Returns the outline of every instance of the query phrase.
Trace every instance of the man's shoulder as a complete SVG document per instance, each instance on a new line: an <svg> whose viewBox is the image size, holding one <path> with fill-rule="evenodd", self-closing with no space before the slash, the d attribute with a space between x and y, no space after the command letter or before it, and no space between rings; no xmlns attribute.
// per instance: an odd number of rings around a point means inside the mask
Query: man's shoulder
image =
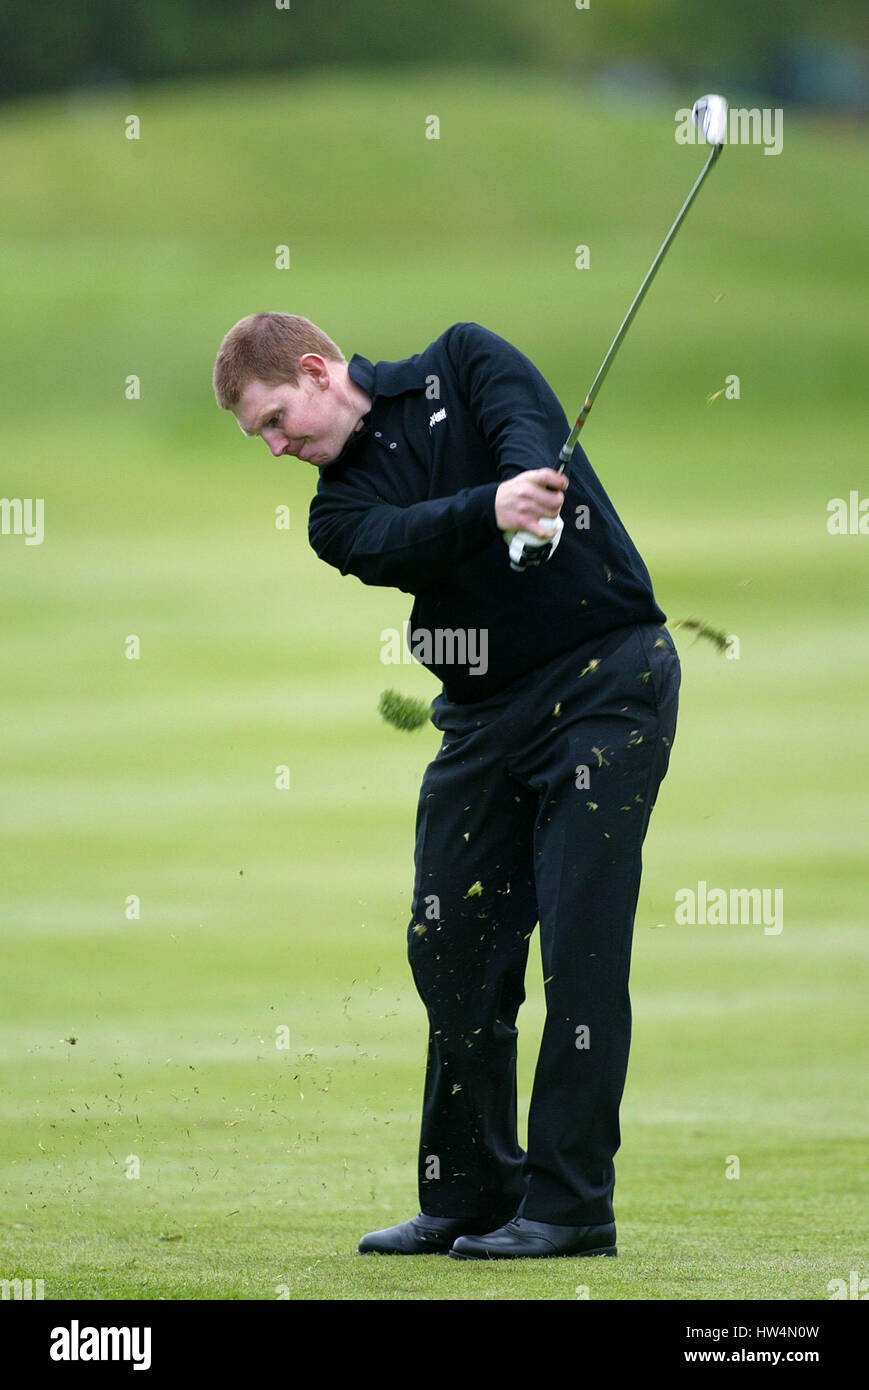
<svg viewBox="0 0 869 1390"><path fill-rule="evenodd" d="M418 352L406 358L382 360L377 362L378 369L383 368L403 369L447 351L454 343L477 337L494 337L490 330L472 321L457 321L445 329Z"/></svg>
<svg viewBox="0 0 869 1390"><path fill-rule="evenodd" d="M491 329L475 321L461 320L453 323L417 353L398 359L379 359L375 364L379 376L410 378L418 376L421 366L435 358L445 355L453 356L464 348L482 346L492 350L504 349L510 351L517 351L514 345Z"/></svg>
<svg viewBox="0 0 869 1390"><path fill-rule="evenodd" d="M509 345L505 340L492 330L475 321L462 320L456 322L449 326L431 346L435 347L439 344L449 347L455 344L460 345L484 342Z"/></svg>
<svg viewBox="0 0 869 1390"><path fill-rule="evenodd" d="M494 330L475 321L460 321L453 324L432 344L432 348L441 348L451 359L465 363L485 358L493 360L501 358L531 362L526 353L516 344Z"/></svg>
<svg viewBox="0 0 869 1390"><path fill-rule="evenodd" d="M492 329L475 321L463 320L452 324L420 354L418 359L425 369L436 370L437 365L453 371L460 380L466 380L470 374L487 376L494 369L505 367L537 370L522 349Z"/></svg>
<svg viewBox="0 0 869 1390"><path fill-rule="evenodd" d="M428 388L432 376L449 364L458 367L469 352L482 347L490 351L500 344L506 349L510 345L482 325L469 321L460 321L451 325L419 352L401 359L382 359L373 364L377 395L398 396L410 391Z"/></svg>

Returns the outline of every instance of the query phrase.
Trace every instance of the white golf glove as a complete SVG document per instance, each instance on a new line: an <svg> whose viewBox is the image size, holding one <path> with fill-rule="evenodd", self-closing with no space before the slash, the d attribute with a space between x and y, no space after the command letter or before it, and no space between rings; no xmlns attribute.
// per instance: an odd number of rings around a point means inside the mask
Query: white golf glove
<svg viewBox="0 0 869 1390"><path fill-rule="evenodd" d="M560 516L546 520L541 519L541 525L552 527L552 536L543 538L526 531L503 532L504 540L508 544L511 569L521 571L530 566L534 566L549 560L558 546L563 530L563 519Z"/></svg>

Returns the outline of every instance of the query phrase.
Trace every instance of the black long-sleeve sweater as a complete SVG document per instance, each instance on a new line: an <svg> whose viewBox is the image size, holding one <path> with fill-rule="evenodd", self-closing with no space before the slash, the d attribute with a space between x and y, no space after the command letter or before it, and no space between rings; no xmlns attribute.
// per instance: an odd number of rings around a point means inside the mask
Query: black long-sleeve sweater
<svg viewBox="0 0 869 1390"><path fill-rule="evenodd" d="M495 495L499 484L525 470L554 466L570 426L551 388L529 359L504 339L474 323L456 323L421 353L397 362L372 363L356 354L348 364L350 376L373 400L362 430L351 436L338 458L323 468L307 521L311 546L324 561L368 584L392 586L415 596L408 639L413 654L441 680L448 699L462 703L482 701L556 655L615 629L642 622L664 622L647 569L579 444L573 454L561 513L565 531L551 560L521 572L511 571L507 547L495 519Z"/></svg>

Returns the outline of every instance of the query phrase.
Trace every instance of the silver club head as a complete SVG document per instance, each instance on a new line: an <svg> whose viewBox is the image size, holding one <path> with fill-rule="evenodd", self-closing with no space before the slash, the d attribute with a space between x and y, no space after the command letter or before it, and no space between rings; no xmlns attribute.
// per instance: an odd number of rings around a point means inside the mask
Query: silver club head
<svg viewBox="0 0 869 1390"><path fill-rule="evenodd" d="M695 124L706 142L712 145L721 146L727 141L727 128L728 106L726 100L720 95L710 94L700 98L695 102L692 113Z"/></svg>

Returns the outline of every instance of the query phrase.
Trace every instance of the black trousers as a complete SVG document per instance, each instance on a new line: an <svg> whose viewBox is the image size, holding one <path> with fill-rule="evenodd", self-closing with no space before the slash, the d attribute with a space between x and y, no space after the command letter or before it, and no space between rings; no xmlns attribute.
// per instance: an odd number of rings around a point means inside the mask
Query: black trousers
<svg viewBox="0 0 869 1390"><path fill-rule="evenodd" d="M643 842L675 734L681 668L671 636L661 625L647 624L618 630L557 658L487 701L462 706L437 696L431 718L444 737L424 775L417 812L414 898L408 938L409 962L430 1023L419 1159L420 1210L428 1214L502 1224L515 1215L566 1226L603 1223L613 1219L614 1156L620 1144L619 1107L626 1078L631 1026L628 978ZM539 921L547 1013L530 1104L527 1153L518 1144L516 1110L516 1018L522 999L530 936Z"/></svg>

